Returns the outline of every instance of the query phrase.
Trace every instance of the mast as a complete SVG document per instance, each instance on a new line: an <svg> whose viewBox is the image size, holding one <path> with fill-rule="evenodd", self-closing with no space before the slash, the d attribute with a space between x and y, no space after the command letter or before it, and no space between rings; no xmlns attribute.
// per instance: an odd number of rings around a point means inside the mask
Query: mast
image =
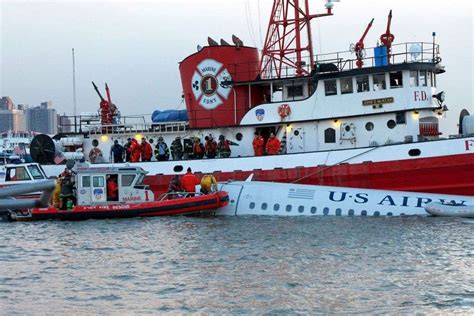
<svg viewBox="0 0 474 316"><path fill-rule="evenodd" d="M308 75L314 67L314 60L310 21L313 19L333 15L332 10L334 3L340 0L327 0L326 7L327 12L320 14L310 14L309 5L309 0L274 0L260 63L260 73L262 78L278 78L290 76L301 76ZM306 28L308 38L303 43L302 38Z"/></svg>
<svg viewBox="0 0 474 316"><path fill-rule="evenodd" d="M75 70L75 51L73 47L72 50L72 57L73 75L73 116L76 117L77 104L76 101L76 89Z"/></svg>

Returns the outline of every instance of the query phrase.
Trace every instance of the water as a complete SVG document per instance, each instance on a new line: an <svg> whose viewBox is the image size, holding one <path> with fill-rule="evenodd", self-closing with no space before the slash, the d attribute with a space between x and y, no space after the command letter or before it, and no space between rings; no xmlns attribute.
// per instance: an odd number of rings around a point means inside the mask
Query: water
<svg viewBox="0 0 474 316"><path fill-rule="evenodd" d="M214 218L171 217L161 218L67 222L1 223L0 262L0 314L117 313L204 313L219 314L372 313L474 313L474 225L465 220L418 217L396 218L351 218L329 217L301 218L255 217L224 217Z"/></svg>

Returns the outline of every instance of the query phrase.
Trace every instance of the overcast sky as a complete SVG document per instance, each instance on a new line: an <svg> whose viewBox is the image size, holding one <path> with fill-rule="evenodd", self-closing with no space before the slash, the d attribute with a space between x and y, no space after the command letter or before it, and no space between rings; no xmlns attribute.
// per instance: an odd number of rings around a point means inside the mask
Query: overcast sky
<svg viewBox="0 0 474 316"><path fill-rule="evenodd" d="M195 52L197 44L205 44L208 35L217 40L223 38L230 42L232 33L238 35L246 45L256 45L261 49L273 0L165 0L145 1L97 0L65 1L1 0L1 74L0 95L12 97L15 103L34 105L46 100L52 100L59 111L72 114L72 47L76 52L76 72L78 112L98 110L98 98L89 82L95 81L103 91L105 81L110 85L113 100L124 114L146 114L158 108L183 108L178 63L187 56ZM366 46L374 46L380 34L384 32L388 10L393 9L392 31L395 35L397 43L416 40L430 42L432 32L436 31L447 73L439 77L438 87L447 92L447 105L469 108L474 113L473 24L473 12L472 1L404 0L341 0L334 8L335 16L313 21L313 41L317 53L347 50L350 43L357 41L370 19L375 17L375 23L366 40ZM311 0L313 11L321 12L324 8L324 0Z"/></svg>

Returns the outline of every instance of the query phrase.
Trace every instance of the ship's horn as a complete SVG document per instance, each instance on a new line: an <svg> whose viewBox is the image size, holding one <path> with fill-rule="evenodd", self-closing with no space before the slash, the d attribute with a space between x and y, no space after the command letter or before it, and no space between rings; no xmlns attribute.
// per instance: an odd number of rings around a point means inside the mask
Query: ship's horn
<svg viewBox="0 0 474 316"><path fill-rule="evenodd" d="M208 37L208 42L209 46L219 46L218 42L217 42L213 39L210 37Z"/></svg>

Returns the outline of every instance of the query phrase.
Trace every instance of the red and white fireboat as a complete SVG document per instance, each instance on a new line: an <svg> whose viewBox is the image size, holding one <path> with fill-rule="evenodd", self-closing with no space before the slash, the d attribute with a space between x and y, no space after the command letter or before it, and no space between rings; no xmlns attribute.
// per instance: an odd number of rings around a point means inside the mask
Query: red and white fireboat
<svg viewBox="0 0 474 316"><path fill-rule="evenodd" d="M474 118L466 108L459 113L447 112L444 94L436 79L445 72L434 33L431 42L394 43L395 37L391 32L391 11L378 47L365 47L365 37L374 24L370 22L361 38L347 51L314 56L311 34L311 19L333 15L333 2L328 0L324 14L309 13L308 1L274 0L265 43L261 55L257 48L245 46L239 38L232 36L232 44L223 40L219 43L209 38L209 45L182 60L179 66L188 119L180 122L178 117L171 121L161 118L152 123L131 124L125 116L119 120L109 92L106 99L101 97L101 107L96 118L75 118L75 133L58 135L56 142L76 140L65 147L65 151L83 153L87 161L90 157L101 167L108 167L110 149L116 139L122 146L130 138L155 140L162 136L169 147L178 136L185 151L197 136L202 141L210 134L217 140L221 134L230 142L230 158L212 158L142 162L133 164L149 171L145 181L154 192L165 191L172 176L184 173L187 167L207 173L213 173L221 182L228 179L243 180L253 173L255 180L305 184L465 195L472 196L474 191ZM256 156L252 143L256 132L267 142L271 132L280 140L278 155ZM440 127L448 115L459 116L459 135L450 135ZM47 175L57 175L61 170L61 166L43 165Z"/></svg>

